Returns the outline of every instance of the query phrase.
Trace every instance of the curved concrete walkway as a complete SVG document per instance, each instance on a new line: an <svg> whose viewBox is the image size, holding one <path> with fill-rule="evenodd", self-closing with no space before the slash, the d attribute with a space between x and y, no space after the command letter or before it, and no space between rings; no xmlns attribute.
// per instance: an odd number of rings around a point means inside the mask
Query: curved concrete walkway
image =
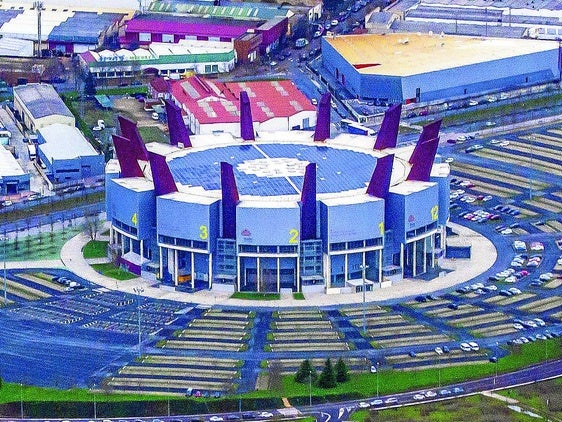
<svg viewBox="0 0 562 422"><path fill-rule="evenodd" d="M250 307L293 307L316 306L332 306L362 303L362 293L327 295L329 294L306 294L306 300L296 300L292 298L269 301L230 299L230 294L208 290L199 291L195 293L179 292L152 286L150 282L140 277L132 280L120 281L102 275L93 270L82 254L82 248L90 240L86 234L79 234L66 243L61 250L61 261L49 266L50 261L44 261L28 267L60 267L61 264L69 270L89 281L105 288L135 294L134 288L142 287L144 296L204 305L220 305ZM438 290L445 289L474 278L491 267L497 259L496 247L486 238L462 225L449 224L460 235L449 238L449 244L471 245L472 259L445 259L441 267L448 272L430 281L414 279L406 279L394 283L390 288L378 289L366 293L367 302L383 301L422 294L427 294ZM15 262L11 267L17 267Z"/></svg>

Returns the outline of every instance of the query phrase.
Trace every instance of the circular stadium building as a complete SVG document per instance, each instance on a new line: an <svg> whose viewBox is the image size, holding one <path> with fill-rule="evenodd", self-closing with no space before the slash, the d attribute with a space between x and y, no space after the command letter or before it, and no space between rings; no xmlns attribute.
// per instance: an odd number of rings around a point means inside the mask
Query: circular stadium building
<svg viewBox="0 0 562 422"><path fill-rule="evenodd" d="M165 285L192 291L210 288L223 291L344 293L389 286L395 281L431 272L442 255L449 202L449 164L434 164L440 121L427 125L415 146L396 148L400 106L392 106L387 112L377 137L349 134L329 138L329 93L320 102L315 131L264 132L255 138L247 96L240 94L241 138L226 133L188 136L179 107L168 101L166 105L171 144L154 143L144 144L134 123L120 116L121 135L113 136L117 159L109 162L107 168L107 218L111 222L110 245L116 260L131 271Z"/></svg>

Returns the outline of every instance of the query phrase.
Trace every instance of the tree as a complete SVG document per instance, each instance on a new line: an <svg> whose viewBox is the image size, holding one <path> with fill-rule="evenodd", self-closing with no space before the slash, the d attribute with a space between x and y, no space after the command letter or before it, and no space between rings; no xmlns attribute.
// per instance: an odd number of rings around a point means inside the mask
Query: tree
<svg viewBox="0 0 562 422"><path fill-rule="evenodd" d="M347 366L343 360L342 358L339 358L335 366L335 371L336 381L340 383L349 381L350 377Z"/></svg>
<svg viewBox="0 0 562 422"><path fill-rule="evenodd" d="M327 359L324 366L323 370L318 379L318 386L322 388L332 388L336 386L337 382L335 372L332 364L330 359Z"/></svg>
<svg viewBox="0 0 562 422"><path fill-rule="evenodd" d="M93 76L91 72L88 72L85 79L84 84L84 95L87 97L91 97L95 95L96 95L96 90L95 81Z"/></svg>
<svg viewBox="0 0 562 422"><path fill-rule="evenodd" d="M314 367L311 363L310 360L306 359L301 364L295 376L295 381L299 383L305 383L309 382L309 376L311 376L314 383L317 377L316 369Z"/></svg>
<svg viewBox="0 0 562 422"><path fill-rule="evenodd" d="M102 225L102 223L100 220L99 214L91 212L85 215L84 224L84 230L87 234L91 240L96 240Z"/></svg>

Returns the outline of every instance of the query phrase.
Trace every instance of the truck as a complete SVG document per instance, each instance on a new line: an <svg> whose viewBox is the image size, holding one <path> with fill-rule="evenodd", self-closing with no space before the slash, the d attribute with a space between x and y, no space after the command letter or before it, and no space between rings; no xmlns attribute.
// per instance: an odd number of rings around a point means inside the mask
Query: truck
<svg viewBox="0 0 562 422"><path fill-rule="evenodd" d="M347 119L342 119L340 123L342 128L342 129L346 129L348 133L353 134L363 135L370 136L374 136L376 133L376 131L368 127L364 126L357 122Z"/></svg>
<svg viewBox="0 0 562 422"><path fill-rule="evenodd" d="M29 158L30 160L34 160L36 157L36 147L34 143L28 143L27 146Z"/></svg>

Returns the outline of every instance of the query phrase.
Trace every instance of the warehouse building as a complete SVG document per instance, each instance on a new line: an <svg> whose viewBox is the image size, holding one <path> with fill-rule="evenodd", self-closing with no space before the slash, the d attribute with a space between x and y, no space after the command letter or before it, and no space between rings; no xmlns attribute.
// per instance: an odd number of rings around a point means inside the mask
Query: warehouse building
<svg viewBox="0 0 562 422"><path fill-rule="evenodd" d="M37 133L37 160L45 166L44 173L52 183L60 183L102 175L104 172L105 161L103 156L96 151L77 128L62 124L56 123L39 129Z"/></svg>
<svg viewBox="0 0 562 422"><path fill-rule="evenodd" d="M193 76L184 80L172 82L171 93L174 102L183 110L185 123L193 134L209 134L221 132L230 132L236 136L240 135L240 111L239 106L240 100L239 95L241 90L248 92L253 113L254 130L261 131L268 131L310 129L316 125L316 109L309 100L290 80L268 81L220 82L197 76Z"/></svg>
<svg viewBox="0 0 562 422"><path fill-rule="evenodd" d="M66 106L55 90L52 85L41 83L34 83L32 84L21 85L13 88L15 113L19 120L29 131L34 132L41 128L57 123L73 127L75 126L75 119L72 113Z"/></svg>
<svg viewBox="0 0 562 422"><path fill-rule="evenodd" d="M2 146L0 146L0 195L11 195L19 193L21 191L25 191L30 189L30 177L29 173L24 171L12 153Z"/></svg>
<svg viewBox="0 0 562 422"><path fill-rule="evenodd" d="M387 33L326 37L322 38L322 65L353 98L374 100L380 103L414 103L446 100L455 97L467 97L481 95L486 93L556 81L560 78L560 51L558 42L529 40L470 37L413 33Z"/></svg>

